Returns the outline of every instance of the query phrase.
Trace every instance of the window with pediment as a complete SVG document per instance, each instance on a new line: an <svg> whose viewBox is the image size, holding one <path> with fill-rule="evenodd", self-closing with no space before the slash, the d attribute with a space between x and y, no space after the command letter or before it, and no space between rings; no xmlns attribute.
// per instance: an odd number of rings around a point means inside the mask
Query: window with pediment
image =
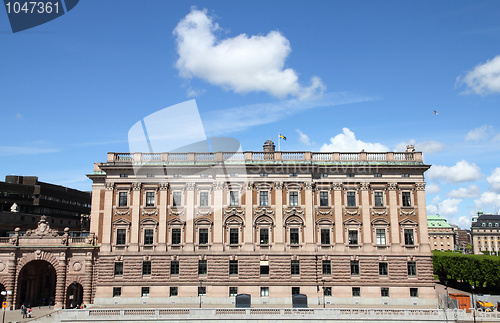
<svg viewBox="0 0 500 323"><path fill-rule="evenodd" d="M142 235L142 240L141 242L144 247L152 246L156 244L157 231L158 223L155 219L149 218L142 220L140 224L141 228Z"/></svg>
<svg viewBox="0 0 500 323"><path fill-rule="evenodd" d="M383 247L389 245L389 225L390 225L389 221L385 219L378 218L374 220L373 219L372 224L373 233L372 240L373 240L375 245Z"/></svg>
<svg viewBox="0 0 500 323"><path fill-rule="evenodd" d="M211 244L212 243L211 239L212 233L212 221L208 218L198 218L195 222L196 234L197 240L197 244L200 246L207 246Z"/></svg>
<svg viewBox="0 0 500 323"><path fill-rule="evenodd" d="M273 221L271 217L267 216L264 215L259 217L255 220L256 236L257 241L259 245L264 246L268 245L272 243L272 235Z"/></svg>
<svg viewBox="0 0 500 323"><path fill-rule="evenodd" d="M114 244L116 247L125 246L128 244L130 235L130 228L131 222L122 218L113 222Z"/></svg>
<svg viewBox="0 0 500 323"><path fill-rule="evenodd" d="M286 230L287 234L287 244L291 246L298 246L302 244L303 227L304 223L303 218L297 215L292 215L285 219Z"/></svg>
<svg viewBox="0 0 500 323"><path fill-rule="evenodd" d="M316 222L317 228L318 239L317 240L321 246L328 246L332 245L334 241L333 240L334 235L333 234L334 230L333 229L334 222L330 219L326 218L321 218L323 219L320 219Z"/></svg>
<svg viewBox="0 0 500 323"><path fill-rule="evenodd" d="M168 222L169 238L169 244L173 246L179 246L183 244L184 242L184 238L185 222L181 221L178 217Z"/></svg>
<svg viewBox="0 0 500 323"><path fill-rule="evenodd" d="M243 224L244 222L241 217L234 215L230 215L232 216L227 217L224 223L225 229L225 241L227 245L232 246L237 246L241 245L242 241Z"/></svg>
<svg viewBox="0 0 500 323"><path fill-rule="evenodd" d="M129 205L129 190L118 189L117 191L118 207L128 207Z"/></svg>
<svg viewBox="0 0 500 323"><path fill-rule="evenodd" d="M359 220L351 218L351 219L346 220L344 223L345 235L344 240L345 238L345 244L349 246L359 246L362 244L361 237L361 224L362 224Z"/></svg>
<svg viewBox="0 0 500 323"><path fill-rule="evenodd" d="M418 245L417 236L418 238L418 233L417 229L418 223L410 219L405 219L398 224L400 224L401 244L405 247L414 247Z"/></svg>

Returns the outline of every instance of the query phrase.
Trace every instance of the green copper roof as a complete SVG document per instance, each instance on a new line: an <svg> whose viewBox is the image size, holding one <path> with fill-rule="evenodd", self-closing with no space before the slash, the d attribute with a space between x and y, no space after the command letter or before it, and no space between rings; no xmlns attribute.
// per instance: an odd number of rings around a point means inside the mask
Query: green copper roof
<svg viewBox="0 0 500 323"><path fill-rule="evenodd" d="M427 217L428 227L431 228L452 228L452 226L448 223L446 222L448 221L439 215L428 215Z"/></svg>

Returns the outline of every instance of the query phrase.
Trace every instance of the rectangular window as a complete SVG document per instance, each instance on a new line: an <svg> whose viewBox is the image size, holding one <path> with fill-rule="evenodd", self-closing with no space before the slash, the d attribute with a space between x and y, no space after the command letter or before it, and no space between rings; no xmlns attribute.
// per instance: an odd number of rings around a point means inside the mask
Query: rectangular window
<svg viewBox="0 0 500 323"><path fill-rule="evenodd" d="M181 192L173 192L173 201L172 205L173 207L177 207L181 206L181 196L182 198Z"/></svg>
<svg viewBox="0 0 500 323"><path fill-rule="evenodd" d="M406 173L404 173L400 175L402 176L400 177L406 178L410 177L410 174Z"/></svg>
<svg viewBox="0 0 500 323"><path fill-rule="evenodd" d="M199 231L199 243L200 245L204 245L208 244L209 237L208 234L208 228L200 228Z"/></svg>
<svg viewBox="0 0 500 323"><path fill-rule="evenodd" d="M128 194L127 192L119 192L119 207L125 207L127 206L127 202Z"/></svg>
<svg viewBox="0 0 500 323"><path fill-rule="evenodd" d="M170 292L169 290L170 297L174 297L178 296L178 287L170 287Z"/></svg>
<svg viewBox="0 0 500 323"><path fill-rule="evenodd" d="M328 229L321 229L321 244L324 245L330 245L330 230Z"/></svg>
<svg viewBox="0 0 500 323"><path fill-rule="evenodd" d="M229 287L229 296L236 296L238 293L238 287Z"/></svg>
<svg viewBox="0 0 500 323"><path fill-rule="evenodd" d="M382 207L384 205L383 202L383 192L376 191L378 192L374 192L375 204L376 207Z"/></svg>
<svg viewBox="0 0 500 323"><path fill-rule="evenodd" d="M208 205L208 192L200 192L200 207L207 207Z"/></svg>
<svg viewBox="0 0 500 323"><path fill-rule="evenodd" d="M386 230L384 229L376 229L376 237L377 245L386 245Z"/></svg>
<svg viewBox="0 0 500 323"><path fill-rule="evenodd" d="M291 260L291 275L300 275L300 261L298 260Z"/></svg>
<svg viewBox="0 0 500 323"><path fill-rule="evenodd" d="M402 199L403 207L410 207L411 205L411 197L410 192L402 192Z"/></svg>
<svg viewBox="0 0 500 323"><path fill-rule="evenodd" d="M260 243L261 245L265 245L269 244L269 229L267 228L262 228L259 230L260 234Z"/></svg>
<svg viewBox="0 0 500 323"><path fill-rule="evenodd" d="M292 295L295 295L300 294L300 287L292 287Z"/></svg>
<svg viewBox="0 0 500 323"><path fill-rule="evenodd" d="M358 245L358 230L349 230L348 235L348 239L349 245Z"/></svg>
<svg viewBox="0 0 500 323"><path fill-rule="evenodd" d="M388 274L388 263L384 262L380 262L379 265L379 275L382 276L387 276Z"/></svg>
<svg viewBox="0 0 500 323"><path fill-rule="evenodd" d="M229 275L238 275L238 260L230 260L229 263Z"/></svg>
<svg viewBox="0 0 500 323"><path fill-rule="evenodd" d="M128 174L120 174L120 178L127 178L128 176Z"/></svg>
<svg viewBox="0 0 500 323"><path fill-rule="evenodd" d="M381 288L381 297L389 297L389 288Z"/></svg>
<svg viewBox="0 0 500 323"><path fill-rule="evenodd" d="M117 232L116 240L116 244L119 245L125 245L126 243L126 229L117 229L116 234Z"/></svg>
<svg viewBox="0 0 500 323"><path fill-rule="evenodd" d="M415 262L412 261L407 263L408 276L417 276L417 271L416 262Z"/></svg>
<svg viewBox="0 0 500 323"><path fill-rule="evenodd" d="M141 296L144 297L149 297L150 289L149 287L142 287L141 292Z"/></svg>
<svg viewBox="0 0 500 323"><path fill-rule="evenodd" d="M329 206L328 199L328 192L326 191L321 191L320 194L320 205L321 207L325 207Z"/></svg>
<svg viewBox="0 0 500 323"><path fill-rule="evenodd" d="M332 296L332 287L324 287L324 295L327 296Z"/></svg>
<svg viewBox="0 0 500 323"><path fill-rule="evenodd" d="M171 263L170 270L170 274L173 275L179 275L180 268L179 267L179 261L175 260L172 260Z"/></svg>
<svg viewBox="0 0 500 323"><path fill-rule="evenodd" d="M295 244L293 245L299 244L299 229L297 228L291 228L290 231L290 244Z"/></svg>
<svg viewBox="0 0 500 323"><path fill-rule="evenodd" d="M409 246L413 246L414 244L414 240L413 229L405 229L404 232L405 241L405 245Z"/></svg>
<svg viewBox="0 0 500 323"><path fill-rule="evenodd" d="M142 268L142 274L145 275L151 275L151 270L152 266L151 261L143 261Z"/></svg>
<svg viewBox="0 0 500 323"><path fill-rule="evenodd" d="M237 191L230 191L230 206L239 206L239 192Z"/></svg>
<svg viewBox="0 0 500 323"><path fill-rule="evenodd" d="M113 297L121 297L121 287L113 287Z"/></svg>
<svg viewBox="0 0 500 323"><path fill-rule="evenodd" d="M354 173L347 173L346 176L347 177L351 178L356 176L355 175Z"/></svg>
<svg viewBox="0 0 500 323"><path fill-rule="evenodd" d="M173 228L172 231L172 243L173 245L177 245L181 244L181 229L177 228Z"/></svg>
<svg viewBox="0 0 500 323"><path fill-rule="evenodd" d="M323 275L331 275L331 261L329 260L323 260L322 263L322 271Z"/></svg>
<svg viewBox="0 0 500 323"><path fill-rule="evenodd" d="M380 173L374 173L374 177L382 177L382 174Z"/></svg>
<svg viewBox="0 0 500 323"><path fill-rule="evenodd" d="M123 274L123 262L115 262L114 265L114 275L117 276L122 276Z"/></svg>
<svg viewBox="0 0 500 323"><path fill-rule="evenodd" d="M348 191L347 194L347 206L350 207L355 207L356 205L356 193L353 191Z"/></svg>
<svg viewBox="0 0 500 323"><path fill-rule="evenodd" d="M198 263L198 275L207 275L207 260L199 260Z"/></svg>
<svg viewBox="0 0 500 323"><path fill-rule="evenodd" d="M352 297L358 297L362 296L360 294L360 287L352 287Z"/></svg>
<svg viewBox="0 0 500 323"><path fill-rule="evenodd" d="M260 292L260 296L263 297L268 297L269 295L269 287L261 287Z"/></svg>
<svg viewBox="0 0 500 323"><path fill-rule="evenodd" d="M146 207L151 207L155 206L155 193L153 192L146 192Z"/></svg>
<svg viewBox="0 0 500 323"><path fill-rule="evenodd" d="M359 261L355 260L354 260L350 262L351 271L351 275L359 275Z"/></svg>
<svg viewBox="0 0 500 323"><path fill-rule="evenodd" d="M289 205L292 206L298 206L298 192L290 192L289 195Z"/></svg>
<svg viewBox="0 0 500 323"><path fill-rule="evenodd" d="M418 297L418 288L410 288L410 297Z"/></svg>
<svg viewBox="0 0 500 323"><path fill-rule="evenodd" d="M203 287L198 287L198 296L205 296L206 294L206 287L202 286Z"/></svg>
<svg viewBox="0 0 500 323"><path fill-rule="evenodd" d="M268 192L266 191L260 191L260 206L268 206Z"/></svg>
<svg viewBox="0 0 500 323"><path fill-rule="evenodd" d="M144 232L144 245L152 245L153 243L154 234L154 230L152 229L145 229Z"/></svg>
<svg viewBox="0 0 500 323"><path fill-rule="evenodd" d="M268 276L269 274L269 265L260 265L260 275Z"/></svg>
<svg viewBox="0 0 500 323"><path fill-rule="evenodd" d="M231 228L230 231L230 244L233 245L238 245L239 243L239 229L237 228Z"/></svg>

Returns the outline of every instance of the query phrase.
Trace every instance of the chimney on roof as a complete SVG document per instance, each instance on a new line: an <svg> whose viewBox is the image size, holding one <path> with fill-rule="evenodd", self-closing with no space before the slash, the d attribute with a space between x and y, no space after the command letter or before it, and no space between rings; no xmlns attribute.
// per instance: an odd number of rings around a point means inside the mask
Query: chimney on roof
<svg viewBox="0 0 500 323"><path fill-rule="evenodd" d="M272 140L268 140L264 143L263 147L263 151L266 152L275 152L275 145L273 141Z"/></svg>

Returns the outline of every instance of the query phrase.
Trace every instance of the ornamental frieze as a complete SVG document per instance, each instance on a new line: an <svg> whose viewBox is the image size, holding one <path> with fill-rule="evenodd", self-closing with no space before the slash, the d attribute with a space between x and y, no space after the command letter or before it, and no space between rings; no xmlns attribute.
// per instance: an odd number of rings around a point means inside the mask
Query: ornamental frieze
<svg viewBox="0 0 500 323"><path fill-rule="evenodd" d="M304 216L304 210L300 208L296 208L294 207L292 208L287 208L283 209L283 213L287 216L296 215L300 216Z"/></svg>
<svg viewBox="0 0 500 323"><path fill-rule="evenodd" d="M386 209L373 209L372 207L371 211L371 215L374 216L387 216L388 214L388 210Z"/></svg>
<svg viewBox="0 0 500 323"><path fill-rule="evenodd" d="M224 216L231 216L235 215L238 216L243 217L245 212L244 211L242 208L238 208L234 207L232 208L228 208L224 209Z"/></svg>
<svg viewBox="0 0 500 323"><path fill-rule="evenodd" d="M131 209L129 208L123 211L120 211L116 209L114 211L114 215L117 216L126 216L130 215L131 211Z"/></svg>
<svg viewBox="0 0 500 323"><path fill-rule="evenodd" d="M399 212L400 216L410 216L415 215L415 209L412 209L408 211L406 211L402 209L400 209Z"/></svg>
<svg viewBox="0 0 500 323"><path fill-rule="evenodd" d="M157 216L158 214L158 209L153 209L155 210L148 211L144 209L142 211L142 216Z"/></svg>
<svg viewBox="0 0 500 323"><path fill-rule="evenodd" d="M196 215L197 217L210 215L212 213L212 209L208 208L209 209L203 209L205 210L199 209L197 209Z"/></svg>
<svg viewBox="0 0 500 323"><path fill-rule="evenodd" d="M425 189L426 183L424 182L419 182L421 183L417 183L415 184L416 190L424 191Z"/></svg>
<svg viewBox="0 0 500 323"><path fill-rule="evenodd" d="M49 224L46 220L47 216L43 215L38 223L38 227L36 229L32 230L27 230L25 234L25 236L39 237L47 237L45 236L57 237L58 235L58 230L56 229L51 229Z"/></svg>
<svg viewBox="0 0 500 323"><path fill-rule="evenodd" d="M170 209L170 216L180 216L184 215L185 211L184 209Z"/></svg>
<svg viewBox="0 0 500 323"><path fill-rule="evenodd" d="M265 215L270 217L273 218L274 218L275 211L272 209L268 207L260 207L255 209L254 210L254 217L257 217Z"/></svg>
<svg viewBox="0 0 500 323"><path fill-rule="evenodd" d="M355 216L360 215L360 213L359 209L348 209L344 208L344 216Z"/></svg>
<svg viewBox="0 0 500 323"><path fill-rule="evenodd" d="M316 215L319 216L328 216L332 215L332 209L330 208L326 209L316 209Z"/></svg>

